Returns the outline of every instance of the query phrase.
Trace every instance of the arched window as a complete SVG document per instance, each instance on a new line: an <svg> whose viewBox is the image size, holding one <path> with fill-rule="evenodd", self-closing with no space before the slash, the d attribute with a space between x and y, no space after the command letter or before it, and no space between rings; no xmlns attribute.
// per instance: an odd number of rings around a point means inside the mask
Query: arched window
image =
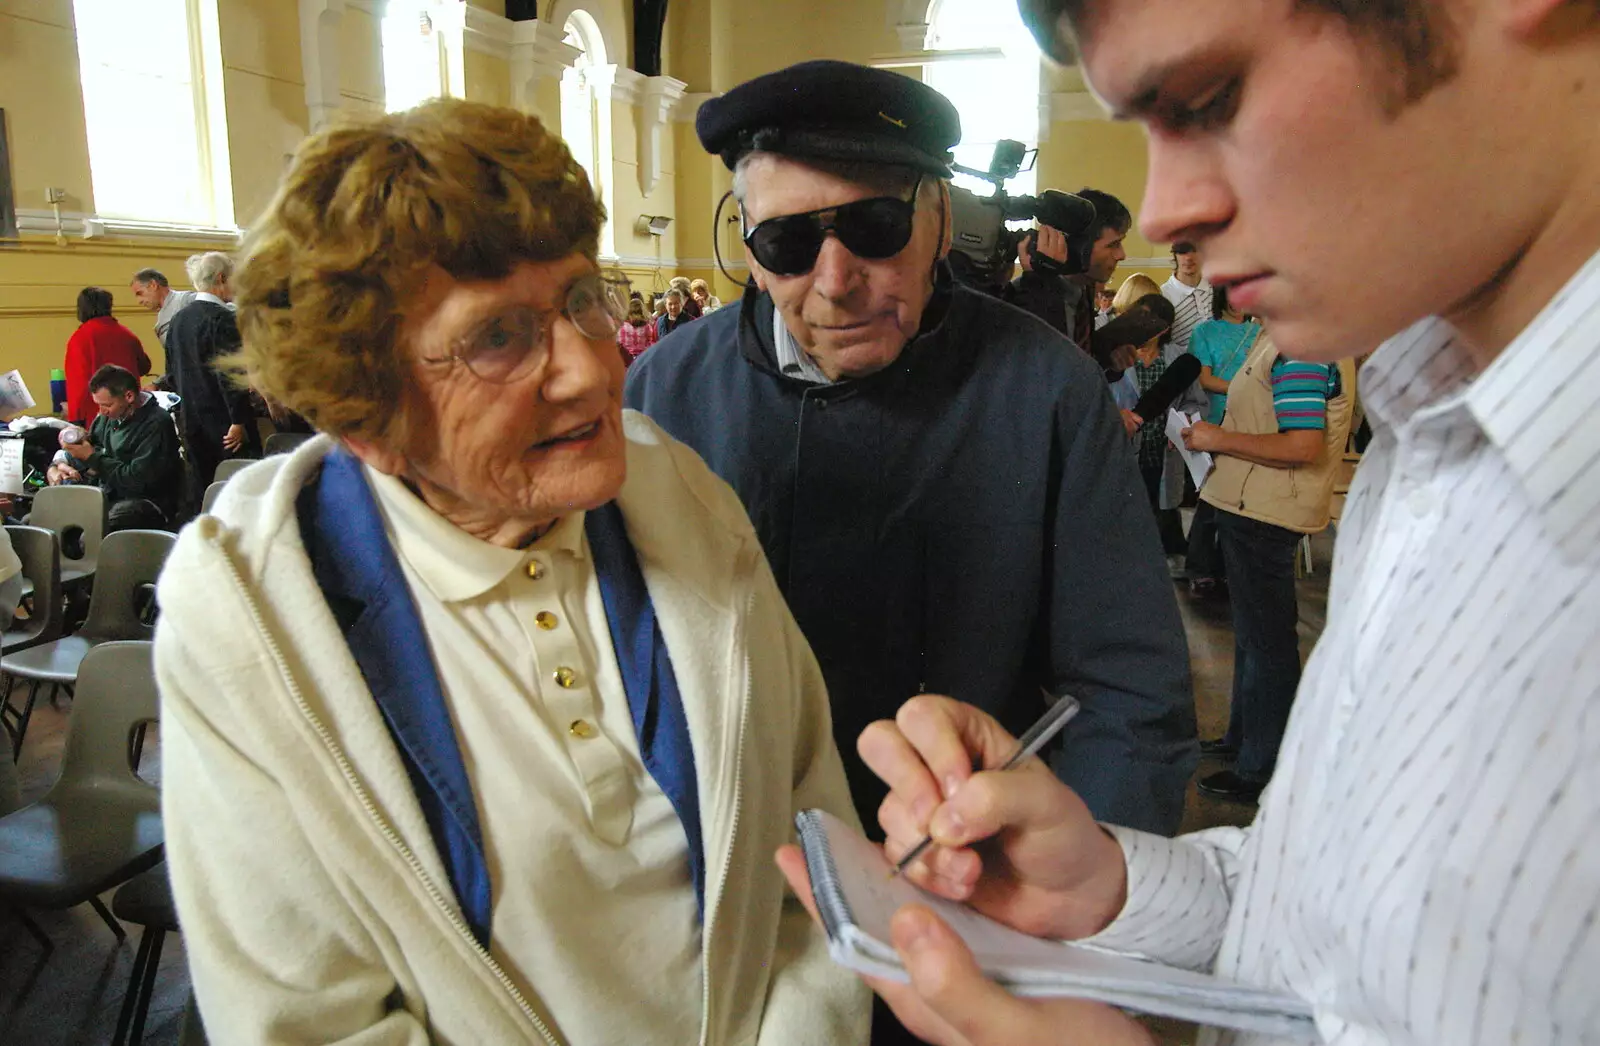
<svg viewBox="0 0 1600 1046"><path fill-rule="evenodd" d="M95 210L100 216L197 225L232 225L233 218L225 125L218 92L213 105L205 90L207 75L220 76L220 48L215 39L215 0L140 0L73 0Z"/></svg>
<svg viewBox="0 0 1600 1046"><path fill-rule="evenodd" d="M440 36L427 12L428 0L389 0L381 23L385 105L388 112L406 109L442 94Z"/></svg>
<svg viewBox="0 0 1600 1046"><path fill-rule="evenodd" d="M958 164L987 171L997 141L1004 139L1020 140L1030 149L1037 148L1039 140L1040 57L1035 42L1021 20L1016 3L998 3L993 0L934 0L929 13L928 51L1000 49L1004 56L931 62L924 67L924 80L951 100L960 114L964 136L955 153ZM1010 194L1032 194L1036 188L1035 172L1026 170L1005 186ZM989 195L989 184L962 174L953 181L982 195Z"/></svg>
<svg viewBox="0 0 1600 1046"><path fill-rule="evenodd" d="M583 52L570 67L564 71L561 86L561 127L562 135L572 153L588 174L591 185L598 190L601 184L596 128L595 91L589 79L590 70L607 64L604 42L597 26L586 12L576 11L564 23L564 43Z"/></svg>

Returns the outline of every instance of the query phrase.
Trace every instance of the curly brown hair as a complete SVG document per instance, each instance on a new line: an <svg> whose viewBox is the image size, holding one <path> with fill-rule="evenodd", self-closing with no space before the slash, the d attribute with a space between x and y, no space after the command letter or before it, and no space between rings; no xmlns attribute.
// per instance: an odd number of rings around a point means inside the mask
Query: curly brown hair
<svg viewBox="0 0 1600 1046"><path fill-rule="evenodd" d="M404 396L412 372L396 336L429 267L438 266L457 279L503 279L519 261L548 262L578 251L594 258L605 213L582 168L559 138L533 117L509 109L443 98L402 112L345 123L311 136L298 150L274 200L247 238L234 281L243 346L234 363L258 390L302 415L323 432L397 445L405 439Z"/></svg>

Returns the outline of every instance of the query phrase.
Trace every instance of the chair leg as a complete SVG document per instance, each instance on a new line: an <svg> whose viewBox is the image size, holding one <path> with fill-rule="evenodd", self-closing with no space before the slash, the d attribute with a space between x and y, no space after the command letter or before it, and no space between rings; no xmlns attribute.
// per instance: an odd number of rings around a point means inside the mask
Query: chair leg
<svg viewBox="0 0 1600 1046"><path fill-rule="evenodd" d="M38 942L46 956L53 952L54 944L48 935L23 909L0 904L0 909L8 910L17 918L32 937Z"/></svg>
<svg viewBox="0 0 1600 1046"><path fill-rule="evenodd" d="M126 939L126 931L98 897L92 897L89 902L94 909L117 937L119 941Z"/></svg>
<svg viewBox="0 0 1600 1046"><path fill-rule="evenodd" d="M140 989L143 982L143 975L155 939L161 932L150 927L146 927L141 934L124 998L120 1011L113 1039L113 1046L122 1046L126 1041L125 1037L140 1002Z"/></svg>
<svg viewBox="0 0 1600 1046"><path fill-rule="evenodd" d="M39 686L39 681L32 679L27 700L16 724L13 760L17 761L20 757L20 750L23 744L28 725L36 703Z"/></svg>
<svg viewBox="0 0 1600 1046"><path fill-rule="evenodd" d="M144 968L138 1003L128 1041L128 1046L140 1046L149 1008L152 1000L154 988L165 931L154 929L146 929L146 936L153 936L153 943Z"/></svg>

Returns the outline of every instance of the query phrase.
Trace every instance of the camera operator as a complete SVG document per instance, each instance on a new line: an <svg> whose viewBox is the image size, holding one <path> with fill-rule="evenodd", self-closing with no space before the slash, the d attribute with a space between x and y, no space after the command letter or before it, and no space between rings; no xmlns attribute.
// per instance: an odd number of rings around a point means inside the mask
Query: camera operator
<svg viewBox="0 0 1600 1046"><path fill-rule="evenodd" d="M1017 242L1017 254L1022 273L1006 287L1002 299L1040 318L1070 339L1073 331L1067 304L1067 280L1058 266L1066 261L1068 248L1066 234L1042 222L1034 230L1028 230Z"/></svg>
<svg viewBox="0 0 1600 1046"><path fill-rule="evenodd" d="M854 737L920 689L955 693L1022 729L1043 710L1043 693L1075 692L1084 705L1054 763L1102 818L1130 817L1163 833L1177 828L1196 743L1184 637L1121 423L1097 366L1050 327L951 277L947 178L960 123L952 105L934 90L899 74L819 60L760 77L704 104L696 118L699 140L731 169L753 281L741 301L664 338L630 369L625 400L692 447L740 494L785 595L824 672L856 805L869 825L885 789L855 755Z"/></svg>
<svg viewBox="0 0 1600 1046"><path fill-rule="evenodd" d="M1030 230L1018 244L1018 255L1024 272L1006 288L1005 300L1040 317L1074 341L1084 352L1090 352L1098 311L1096 286L1107 283L1126 256L1123 242L1133 222L1129 209L1114 195L1086 187L1074 194L1094 206L1098 227L1085 271L1067 276L1068 238L1063 232L1041 222L1036 230ZM1119 375L1123 366L1112 368L1106 360L1101 364Z"/></svg>

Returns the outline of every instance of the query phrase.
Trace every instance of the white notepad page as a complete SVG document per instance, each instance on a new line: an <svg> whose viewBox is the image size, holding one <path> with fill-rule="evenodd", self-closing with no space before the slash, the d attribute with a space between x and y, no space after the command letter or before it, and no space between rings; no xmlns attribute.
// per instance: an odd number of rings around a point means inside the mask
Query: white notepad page
<svg viewBox="0 0 1600 1046"><path fill-rule="evenodd" d="M836 962L862 973L903 982L909 980L890 942L889 924L893 913L908 902L926 904L963 938L986 973L1020 996L1083 998L1148 1013L1299 1040L1317 1040L1308 1003L1286 993L1248 987L1210 976L1087 947L1032 937L995 922L968 907L927 893L897 875L880 848L841 820L823 811L810 809L796 818L815 897Z"/></svg>

